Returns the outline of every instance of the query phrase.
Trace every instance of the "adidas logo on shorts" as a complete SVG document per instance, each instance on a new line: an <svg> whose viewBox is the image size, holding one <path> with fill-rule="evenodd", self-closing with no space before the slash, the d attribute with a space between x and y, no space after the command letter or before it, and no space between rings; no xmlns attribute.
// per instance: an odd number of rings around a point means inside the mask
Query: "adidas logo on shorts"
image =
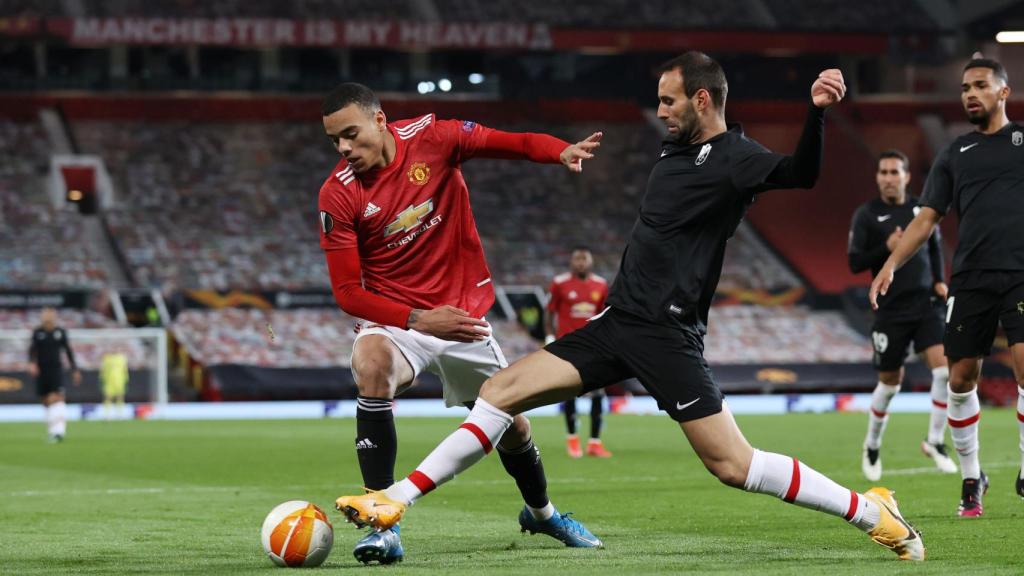
<svg viewBox="0 0 1024 576"><path fill-rule="evenodd" d="M356 450L377 448L377 445L371 442L367 437L356 442Z"/></svg>

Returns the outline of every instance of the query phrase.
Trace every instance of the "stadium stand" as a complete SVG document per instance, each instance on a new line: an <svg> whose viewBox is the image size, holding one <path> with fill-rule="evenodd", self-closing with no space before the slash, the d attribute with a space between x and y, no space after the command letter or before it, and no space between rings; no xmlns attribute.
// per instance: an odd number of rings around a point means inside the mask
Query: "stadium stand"
<svg viewBox="0 0 1024 576"><path fill-rule="evenodd" d="M185 347L191 359L203 365L234 364L279 368L348 366L355 335L356 320L336 309L264 310L260 309L220 309L216 310L188 310L178 316L171 330L179 344ZM507 358L512 361L538 349L539 345L515 322L497 321L492 323L493 330ZM268 324L272 327L275 338L271 339Z"/></svg>
<svg viewBox="0 0 1024 576"><path fill-rule="evenodd" d="M901 2L871 1L852 3L841 0L822 0L811 2L796 0L760 0L771 12L777 21L785 21L787 26L800 29L884 32L905 31L936 32L941 27L917 1Z"/></svg>
<svg viewBox="0 0 1024 576"><path fill-rule="evenodd" d="M121 122L84 122L75 124L75 131L83 149L104 156L121 194L115 209L107 213L107 222L138 283L147 286L222 289L235 287L290 288L315 286L326 287L326 268L319 250L315 217L316 193L337 158L315 124L275 123L200 124Z"/></svg>
<svg viewBox="0 0 1024 576"><path fill-rule="evenodd" d="M49 167L49 153L47 139L42 127L36 122L18 122L0 119L0 153L3 157L0 167L0 288L40 289L99 288L107 285L107 275L97 248L77 240L82 237L85 224L78 214L69 210L58 210L53 207L44 187Z"/></svg>
<svg viewBox="0 0 1024 576"><path fill-rule="evenodd" d="M871 348L868 339L851 328L840 313L829 311L816 311L803 306L782 307L748 306L721 306L711 308L708 333L705 342L705 356L710 364L776 364L812 362L837 363L870 362Z"/></svg>

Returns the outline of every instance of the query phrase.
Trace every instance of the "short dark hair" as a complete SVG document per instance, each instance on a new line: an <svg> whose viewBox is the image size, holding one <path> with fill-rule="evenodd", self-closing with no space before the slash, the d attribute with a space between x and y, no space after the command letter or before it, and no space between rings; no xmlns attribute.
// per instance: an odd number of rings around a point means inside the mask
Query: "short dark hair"
<svg viewBox="0 0 1024 576"><path fill-rule="evenodd" d="M909 172L910 166L909 159L906 154L899 150L895 149L890 149L879 153L878 160L879 165L883 159L890 159L888 158L898 159L902 162L903 168L905 172Z"/></svg>
<svg viewBox="0 0 1024 576"><path fill-rule="evenodd" d="M588 246L584 245L575 245L572 250L573 253L578 251L591 252L592 254L592 251Z"/></svg>
<svg viewBox="0 0 1024 576"><path fill-rule="evenodd" d="M723 109L726 101L728 90L728 84L723 70L719 63L704 53L697 51L688 51L666 62L659 67L658 73L663 74L677 69L681 72L684 83L684 92L688 98L692 98L697 91L702 88L708 91L716 108Z"/></svg>
<svg viewBox="0 0 1024 576"><path fill-rule="evenodd" d="M1002 80L1004 84L1008 84L1008 75L1005 69L1001 63L994 59L988 58L974 58L965 65L963 72L973 68L987 68L992 70L994 76Z"/></svg>
<svg viewBox="0 0 1024 576"><path fill-rule="evenodd" d="M325 97L322 103L322 115L327 116L342 109L351 104L357 104L370 115L381 109L380 102L374 91L362 84L351 82L347 82L336 87Z"/></svg>

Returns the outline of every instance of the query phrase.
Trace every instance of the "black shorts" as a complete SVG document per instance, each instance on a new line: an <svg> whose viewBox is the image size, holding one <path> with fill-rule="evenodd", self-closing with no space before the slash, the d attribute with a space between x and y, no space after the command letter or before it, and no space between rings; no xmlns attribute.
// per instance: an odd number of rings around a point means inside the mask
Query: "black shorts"
<svg viewBox="0 0 1024 576"><path fill-rule="evenodd" d="M950 283L950 293L947 303L944 342L946 356L955 359L990 355L998 324L1002 325L1009 345L1024 342L1024 271L1000 271L972 270L956 274Z"/></svg>
<svg viewBox="0 0 1024 576"><path fill-rule="evenodd" d="M696 330L658 325L623 311L609 308L588 322L584 327L565 336L547 346L545 350L572 364L581 375L584 392L590 392L635 376L647 391L657 400L660 409L679 422L693 420L719 413L722 409L722 395L703 356L703 340Z"/></svg>
<svg viewBox="0 0 1024 576"><path fill-rule="evenodd" d="M63 372L62 368L48 369L44 367L40 367L39 373L36 379L36 388L38 396L43 397L56 392L60 392L64 391Z"/></svg>
<svg viewBox="0 0 1024 576"><path fill-rule="evenodd" d="M876 315L871 334L873 349L873 364L877 371L896 371L903 367L909 346L913 341L913 351L918 354L933 346L942 344L944 328L944 308L940 306L929 306L917 317L892 317L880 312Z"/></svg>

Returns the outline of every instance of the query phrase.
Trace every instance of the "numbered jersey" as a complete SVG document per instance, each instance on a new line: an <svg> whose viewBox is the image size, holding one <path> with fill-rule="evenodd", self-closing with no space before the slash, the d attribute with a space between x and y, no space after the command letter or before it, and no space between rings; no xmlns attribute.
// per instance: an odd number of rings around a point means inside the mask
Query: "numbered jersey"
<svg viewBox="0 0 1024 576"><path fill-rule="evenodd" d="M482 317L493 304L495 294L470 205L468 189L460 169L461 162L472 157L485 141L490 129L469 121L439 120L430 114L418 118L390 123L387 127L396 140L395 159L385 168L357 175L343 158L320 189L319 202L322 247L325 251L358 247L365 289L411 307L429 309L448 304L469 311L472 316Z"/></svg>

